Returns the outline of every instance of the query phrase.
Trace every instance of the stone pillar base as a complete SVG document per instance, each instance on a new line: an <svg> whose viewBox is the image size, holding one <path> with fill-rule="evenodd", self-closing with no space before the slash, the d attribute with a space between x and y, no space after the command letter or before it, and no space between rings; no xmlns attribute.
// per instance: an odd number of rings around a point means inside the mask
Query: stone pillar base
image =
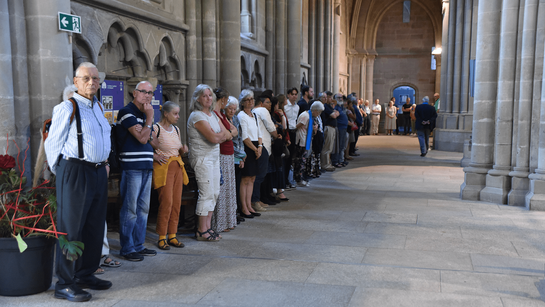
<svg viewBox="0 0 545 307"><path fill-rule="evenodd" d="M486 177L486 186L480 193L480 200L490 202L497 203L506 204L511 185L511 177L507 176L500 176L487 174Z"/></svg>
<svg viewBox="0 0 545 307"><path fill-rule="evenodd" d="M466 200L480 200L480 194L481 190L486 187L486 179L487 173L478 173L466 172L464 182L461 186L461 190L460 195L461 199Z"/></svg>
<svg viewBox="0 0 545 307"><path fill-rule="evenodd" d="M512 177L511 186L511 190L508 195L508 200L507 204L511 206L526 206L526 195L529 189L529 180L527 177L521 178L523 177Z"/></svg>
<svg viewBox="0 0 545 307"><path fill-rule="evenodd" d="M463 152L464 148L464 142L471 137L472 131L467 131L452 129L446 129L436 128L433 133L434 135L434 149L444 151L459 152Z"/></svg>
<svg viewBox="0 0 545 307"><path fill-rule="evenodd" d="M525 204L526 208L530 210L541 211L545 211L545 180L540 180L533 179L529 181L529 191L525 197Z"/></svg>
<svg viewBox="0 0 545 307"><path fill-rule="evenodd" d="M463 157L460 163L461 165L461 167L468 167L471 161L471 138L464 140L463 151Z"/></svg>

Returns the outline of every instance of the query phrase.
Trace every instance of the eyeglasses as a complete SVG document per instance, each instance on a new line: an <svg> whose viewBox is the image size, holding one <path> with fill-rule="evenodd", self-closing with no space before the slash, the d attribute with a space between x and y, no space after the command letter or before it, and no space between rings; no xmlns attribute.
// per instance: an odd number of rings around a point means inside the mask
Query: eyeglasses
<svg viewBox="0 0 545 307"><path fill-rule="evenodd" d="M100 78L98 77L80 76L76 76L76 78L81 78L85 83L89 82L89 80L93 79L93 82L99 82L100 80Z"/></svg>
<svg viewBox="0 0 545 307"><path fill-rule="evenodd" d="M248 98L246 99L242 100L244 101L252 101L256 99L253 98Z"/></svg>
<svg viewBox="0 0 545 307"><path fill-rule="evenodd" d="M153 91L148 91L137 89L135 90L138 91L144 94L151 95L153 95Z"/></svg>

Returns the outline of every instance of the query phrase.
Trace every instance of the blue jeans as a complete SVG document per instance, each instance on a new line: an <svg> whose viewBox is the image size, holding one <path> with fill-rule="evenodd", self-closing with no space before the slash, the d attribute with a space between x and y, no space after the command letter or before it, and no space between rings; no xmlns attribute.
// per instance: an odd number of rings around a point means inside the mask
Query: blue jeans
<svg viewBox="0 0 545 307"><path fill-rule="evenodd" d="M123 170L120 185L120 194L123 203L120 212L120 224L119 229L121 250L120 255L126 255L135 252L139 252L143 250L146 233L147 222L150 204L150 200L152 176L152 170Z"/></svg>
<svg viewBox="0 0 545 307"><path fill-rule="evenodd" d="M423 154L427 153L427 149L429 148L429 143L430 129L426 128L425 129L419 130L417 130L417 134L420 146L421 153Z"/></svg>
<svg viewBox="0 0 545 307"><path fill-rule="evenodd" d="M346 128L342 129L338 129L338 131L339 151L334 153L333 153L331 158L333 164L336 164L344 162L344 152L346 148L347 144L347 134Z"/></svg>

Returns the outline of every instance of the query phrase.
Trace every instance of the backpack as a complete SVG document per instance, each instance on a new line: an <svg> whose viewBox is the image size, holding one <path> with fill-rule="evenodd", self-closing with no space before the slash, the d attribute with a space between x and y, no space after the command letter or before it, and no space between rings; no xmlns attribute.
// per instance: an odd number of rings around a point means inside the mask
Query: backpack
<svg viewBox="0 0 545 307"><path fill-rule="evenodd" d="M160 133L160 129L158 124L155 124L154 126L156 125L157 127L156 137L158 140ZM179 136L179 131L177 126L173 125L173 126L175 129L178 136ZM156 131L154 130L152 126L152 132Z"/></svg>
<svg viewBox="0 0 545 307"><path fill-rule="evenodd" d="M111 150L108 158L108 162L110 165L110 174L121 173L120 153L120 149L122 149L125 144L126 139L121 143L119 142L118 137L117 128L118 130L118 126L115 122L111 126L111 133L110 137L111 145Z"/></svg>

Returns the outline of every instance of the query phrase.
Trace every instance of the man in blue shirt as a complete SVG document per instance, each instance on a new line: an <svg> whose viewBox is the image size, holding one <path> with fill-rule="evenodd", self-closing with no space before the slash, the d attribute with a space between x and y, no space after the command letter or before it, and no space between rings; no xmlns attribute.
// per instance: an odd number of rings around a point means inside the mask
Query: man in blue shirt
<svg viewBox="0 0 545 307"><path fill-rule="evenodd" d="M301 98L297 103L299 107L298 115L299 115L304 112L309 110L310 106L308 102L314 99L314 93L313 88L311 88L307 85L303 85L301 88Z"/></svg>
<svg viewBox="0 0 545 307"><path fill-rule="evenodd" d="M123 145L120 151L120 160L122 172L120 186L120 194L122 201L122 207L120 211L120 242L121 248L120 255L130 261L142 261L145 256L156 256L156 251L144 247L149 209L153 166L153 148L149 143L153 121L153 108L150 103L153 96L153 87L148 81L141 81L133 92L134 100L119 111L117 125L118 140L123 140Z"/></svg>
<svg viewBox="0 0 545 307"><path fill-rule="evenodd" d="M56 271L57 281L54 294L56 298L79 302L91 300L92 295L81 288L104 290L112 286L111 282L96 278L93 274L99 267L105 223L107 203L107 182L109 167L107 161L110 151L110 126L95 95L99 87L100 78L96 66L86 61L78 67L73 81L77 89L73 96L77 105L72 122L73 104L67 100L58 105L54 109L49 135L44 144L50 170L56 175L57 211L57 231L66 233L67 241L80 241L85 244L83 254L74 262L65 258L59 243L57 244Z"/></svg>

